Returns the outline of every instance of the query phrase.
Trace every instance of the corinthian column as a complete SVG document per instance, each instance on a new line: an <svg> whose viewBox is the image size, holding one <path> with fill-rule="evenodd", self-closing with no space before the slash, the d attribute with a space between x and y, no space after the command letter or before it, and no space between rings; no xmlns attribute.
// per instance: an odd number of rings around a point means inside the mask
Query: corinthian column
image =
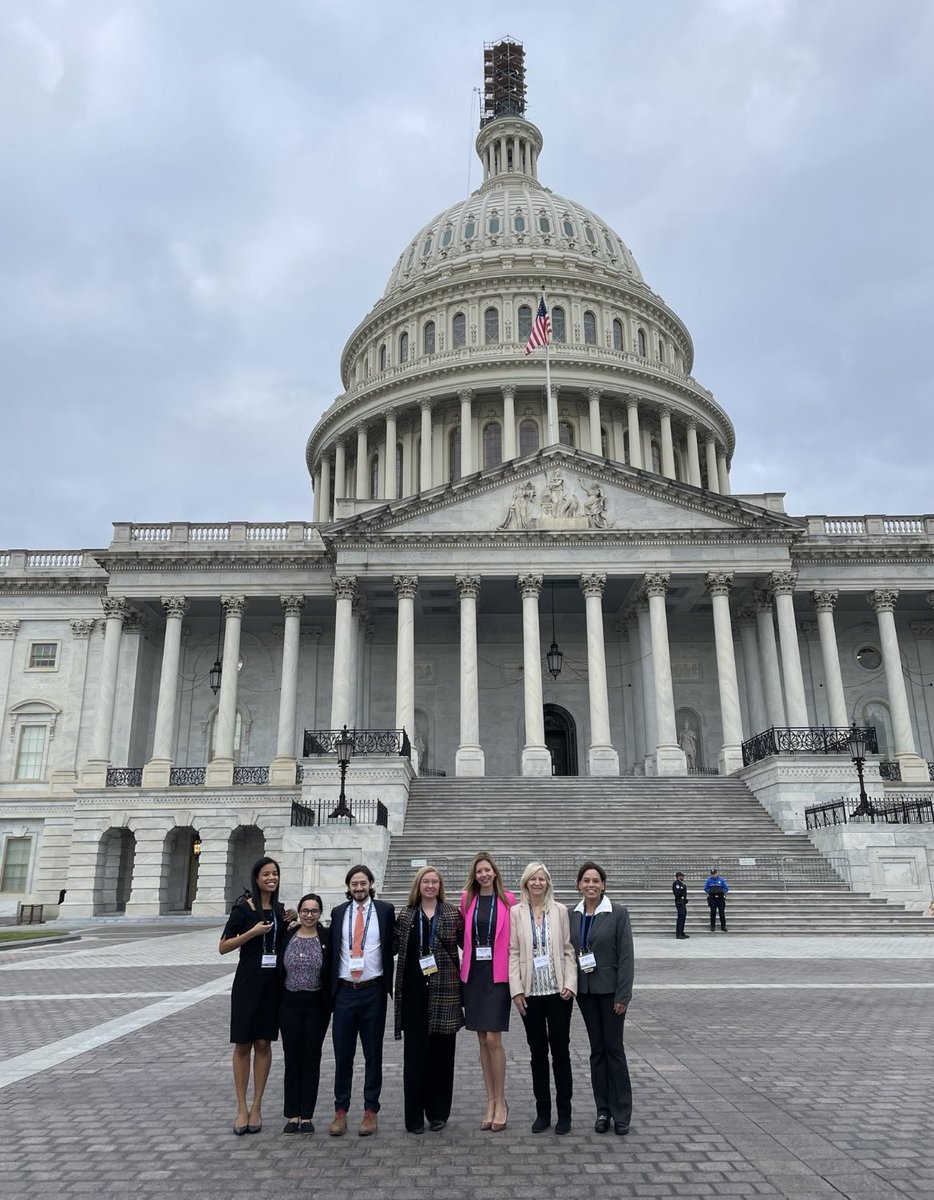
<svg viewBox="0 0 934 1200"><path fill-rule="evenodd" d="M581 575L579 582L585 601L587 636L588 672L591 742L588 755L589 772L590 776L610 776L619 774L619 756L612 743L610 726L602 601L606 578L604 572Z"/></svg>
<svg viewBox="0 0 934 1200"><path fill-rule="evenodd" d="M385 446L382 494L386 500L397 500L396 457L397 435L397 424L395 410L387 409L385 413Z"/></svg>
<svg viewBox="0 0 934 1200"><path fill-rule="evenodd" d="M460 743L456 752L455 767L457 776L483 776L485 772L485 761L479 738L479 707L477 641L477 604L480 588L480 576L458 575L455 580L460 602Z"/></svg>
<svg viewBox="0 0 934 1200"><path fill-rule="evenodd" d="M321 458L320 475L320 486L321 492L317 519L326 522L332 520L331 499L331 467L330 458L325 455Z"/></svg>
<svg viewBox="0 0 934 1200"><path fill-rule="evenodd" d="M345 498L346 494L346 446L343 439L339 439L335 445L335 489L335 501Z"/></svg>
<svg viewBox="0 0 934 1200"><path fill-rule="evenodd" d="M600 412L600 390L596 388L589 388L587 393L589 416L589 431L590 449L593 454L600 456L602 452L602 446Z"/></svg>
<svg viewBox="0 0 934 1200"><path fill-rule="evenodd" d="M902 782L928 782L929 774L926 762L918 755L912 728L894 615L898 594L897 589L878 589L869 594L868 603L876 612L895 743L895 759L899 762Z"/></svg>
<svg viewBox="0 0 934 1200"><path fill-rule="evenodd" d="M774 572L770 577L771 590L775 598L776 611L779 630L787 719L789 727L807 727L809 722L805 698L804 685L793 600L793 592L797 577L795 572Z"/></svg>
<svg viewBox="0 0 934 1200"><path fill-rule="evenodd" d="M718 756L718 770L721 775L731 774L743 768L742 745L743 735L729 601L734 576L727 572L711 572L706 575L705 583L712 600L723 744Z"/></svg>
<svg viewBox="0 0 934 1200"><path fill-rule="evenodd" d="M503 459L508 462L515 458L517 453L515 409L515 401L516 387L512 385L506 385L501 388L503 399Z"/></svg>
<svg viewBox="0 0 934 1200"><path fill-rule="evenodd" d="M644 464L642 453L642 446L640 426L638 397L630 395L627 399L628 441L628 449L629 465L636 468L643 468Z"/></svg>
<svg viewBox="0 0 934 1200"><path fill-rule="evenodd" d="M396 693L396 728L406 729L412 748L412 766L417 775L419 765L417 752L415 748L415 667L414 644L414 602L418 586L418 576L394 576L393 581L398 607Z"/></svg>
<svg viewBox="0 0 934 1200"><path fill-rule="evenodd" d="M285 613L276 755L270 766L269 783L273 786L294 786L296 778L296 720L298 685L300 625L305 599L303 595L284 595L279 598Z"/></svg>
<svg viewBox="0 0 934 1200"><path fill-rule="evenodd" d="M188 600L182 596L162 597L161 602L166 615L166 620L152 757L143 769L143 787L164 788L169 787L171 767L174 761L174 743L179 666L183 617L188 608Z"/></svg>
<svg viewBox="0 0 934 1200"><path fill-rule="evenodd" d="M105 596L102 601L106 619L105 634L89 757L81 769L80 780L83 786L102 787L106 786L106 774L110 759L110 749L119 664L120 645L124 621L129 614L125 598L116 596Z"/></svg>
<svg viewBox="0 0 934 1200"><path fill-rule="evenodd" d="M340 730L345 724L353 726L350 702L351 692L350 670L351 666L352 606L356 593L356 580L349 576L335 576L332 581L335 595L335 631L330 724L332 730Z"/></svg>
<svg viewBox="0 0 934 1200"><path fill-rule="evenodd" d="M642 749L643 769L648 774L654 767L655 748L658 740L657 733L656 708L652 653L652 641L648 600L643 598L635 604L639 650L639 686L642 705L643 731Z"/></svg>
<svg viewBox="0 0 934 1200"><path fill-rule="evenodd" d="M688 482L697 487L701 487L701 474L696 422L692 420L687 423L687 449L688 471Z"/></svg>
<svg viewBox="0 0 934 1200"><path fill-rule="evenodd" d="M433 456L432 441L432 417L433 397L427 396L419 399L420 417L420 482L419 491L427 491L433 486L432 469Z"/></svg>
<svg viewBox="0 0 934 1200"><path fill-rule="evenodd" d="M666 477L672 479L676 478L671 420L671 409L667 406L661 406L659 410L660 418L661 450L661 473Z"/></svg>
<svg viewBox="0 0 934 1200"><path fill-rule="evenodd" d="M460 403L460 439L461 461L461 476L465 477L473 473L474 469L473 454L473 428L472 409L473 389L468 388L458 391Z"/></svg>
<svg viewBox="0 0 934 1200"><path fill-rule="evenodd" d="M705 446L707 473L707 486L709 491L719 493L720 489L719 476L719 471L715 438L711 435L705 439Z"/></svg>
<svg viewBox="0 0 934 1200"><path fill-rule="evenodd" d="M756 614L754 610L747 609L739 614L738 623L740 631L749 729L751 735L764 732L769 724L765 706L756 633Z"/></svg>
<svg viewBox="0 0 934 1200"><path fill-rule="evenodd" d="M657 739L655 754L655 771L657 775L687 775L687 766L684 752L678 744L674 708L667 621L666 596L670 575L656 572L645 575L644 589L648 599L652 646L653 678L656 711Z"/></svg>
<svg viewBox="0 0 934 1200"><path fill-rule="evenodd" d="M522 599L523 637L525 743L522 752L522 776L550 776L552 772L552 760L544 740L543 694L541 668L541 647L539 621L539 601L543 580L540 573L526 573L518 576L517 583Z"/></svg>
<svg viewBox="0 0 934 1200"><path fill-rule="evenodd" d="M768 721L771 727L781 728L786 726L786 720L780 669L773 617L773 596L767 590L754 591L753 598L756 615L761 666Z"/></svg>
<svg viewBox="0 0 934 1200"><path fill-rule="evenodd" d="M357 435L355 493L357 500L367 499L369 494L368 482L368 430L366 424L362 423L356 427Z"/></svg>
<svg viewBox="0 0 934 1200"><path fill-rule="evenodd" d="M207 767L205 783L210 786L229 786L233 783L234 761L234 745L239 669L241 624L247 601L242 595L228 595L220 597L225 617L220 694L215 729L215 751Z"/></svg>
<svg viewBox="0 0 934 1200"><path fill-rule="evenodd" d="M817 613L817 622L827 694L830 726L844 727L849 724L834 623L834 609L839 593L834 590L816 590L811 593L811 598Z"/></svg>

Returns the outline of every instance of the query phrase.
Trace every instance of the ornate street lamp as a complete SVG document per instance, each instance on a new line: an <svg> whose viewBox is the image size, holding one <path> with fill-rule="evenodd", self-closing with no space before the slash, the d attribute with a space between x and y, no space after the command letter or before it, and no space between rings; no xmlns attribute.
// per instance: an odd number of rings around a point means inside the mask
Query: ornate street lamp
<svg viewBox="0 0 934 1200"><path fill-rule="evenodd" d="M217 651L215 662L209 673L209 685L214 695L217 695L221 685L222 668L221 655L222 616L223 610L222 608L219 618L218 630Z"/></svg>
<svg viewBox="0 0 934 1200"><path fill-rule="evenodd" d="M340 789L338 805L328 816L329 820L344 818L353 819L353 814L347 803L345 795L345 782L348 765L353 752L354 744L353 735L348 732L347 724L344 724L341 734L335 739L335 745L340 773Z"/></svg>
<svg viewBox="0 0 934 1200"><path fill-rule="evenodd" d="M557 679L562 670L563 660L563 653L559 648L555 638L554 582L550 584L551 597L552 635L552 643L546 655L548 669L553 678Z"/></svg>
<svg viewBox="0 0 934 1200"><path fill-rule="evenodd" d="M863 769L866 753L866 739L864 734L853 721L848 739L848 747L857 770L859 785L859 803L851 816L858 817L868 816L872 817L876 816L876 811L869 799L865 789Z"/></svg>

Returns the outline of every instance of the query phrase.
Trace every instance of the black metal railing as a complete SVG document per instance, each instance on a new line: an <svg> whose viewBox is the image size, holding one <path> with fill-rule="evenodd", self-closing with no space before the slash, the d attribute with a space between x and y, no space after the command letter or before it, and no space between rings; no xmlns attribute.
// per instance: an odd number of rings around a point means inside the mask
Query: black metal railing
<svg viewBox="0 0 934 1200"><path fill-rule="evenodd" d="M874 824L934 824L934 800L927 796L897 795L888 795L881 801L868 801L864 809L858 801L843 798L820 805L811 806L805 809L806 829L825 828L843 824L868 822Z"/></svg>
<svg viewBox="0 0 934 1200"><path fill-rule="evenodd" d="M388 829L388 807L379 800L345 800L351 815L336 817L331 815L336 807L335 802L326 802L319 798L314 805L293 802L291 808L291 825L301 827L334 824L352 824L374 825Z"/></svg>
<svg viewBox="0 0 934 1200"><path fill-rule="evenodd" d="M106 774L106 787L131 787L138 788L142 786L143 767L121 767L119 768L108 768Z"/></svg>
<svg viewBox="0 0 934 1200"><path fill-rule="evenodd" d="M411 746L406 730L355 730L349 731L353 744L351 754L355 757L369 754L411 756ZM344 733L343 729L329 730L305 730L303 740L303 758L336 753L335 741Z"/></svg>
<svg viewBox="0 0 934 1200"><path fill-rule="evenodd" d="M420 778L442 778L446 777L446 771L437 768L421 767L420 765L418 774Z"/></svg>
<svg viewBox="0 0 934 1200"><path fill-rule="evenodd" d="M694 767L687 770L688 776L710 777L719 776L719 770L715 767Z"/></svg>
<svg viewBox="0 0 934 1200"><path fill-rule="evenodd" d="M169 778L170 786L204 786L206 777L206 767L178 767L170 769Z"/></svg>
<svg viewBox="0 0 934 1200"><path fill-rule="evenodd" d="M755 735L742 744L744 766L774 755L799 753L820 754L850 754L849 740L854 731L852 726L840 727L772 727ZM856 731L865 741L867 752L874 754L879 752L875 727L865 727Z"/></svg>
<svg viewBox="0 0 934 1200"><path fill-rule="evenodd" d="M269 766L240 766L233 769L233 785L252 785L269 784Z"/></svg>
<svg viewBox="0 0 934 1200"><path fill-rule="evenodd" d="M901 776L900 763L896 760L881 760L878 765L880 777L884 780L893 781L901 781Z"/></svg>

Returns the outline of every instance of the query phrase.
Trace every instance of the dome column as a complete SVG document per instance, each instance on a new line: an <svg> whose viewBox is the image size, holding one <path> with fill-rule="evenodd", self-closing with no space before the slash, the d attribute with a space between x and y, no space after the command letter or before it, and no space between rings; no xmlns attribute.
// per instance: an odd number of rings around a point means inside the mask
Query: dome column
<svg viewBox="0 0 934 1200"><path fill-rule="evenodd" d="M711 435L706 438L705 445L707 473L707 488L712 492L719 493L720 490L716 443L715 438Z"/></svg>
<svg viewBox="0 0 934 1200"><path fill-rule="evenodd" d="M339 439L335 445L335 500L345 498L346 494L346 449L344 439Z"/></svg>
<svg viewBox="0 0 934 1200"><path fill-rule="evenodd" d="M473 450L473 426L472 409L473 389L467 388L459 390L458 395L460 402L460 435L461 477L465 477L474 473Z"/></svg>
<svg viewBox="0 0 934 1200"><path fill-rule="evenodd" d="M642 449L638 398L630 395L627 399L629 466L641 469L645 466L642 454Z"/></svg>
<svg viewBox="0 0 934 1200"><path fill-rule="evenodd" d="M357 440L356 461L355 497L359 500L365 500L368 496L367 478L368 470L368 433L366 424L362 423L356 427Z"/></svg>
<svg viewBox="0 0 934 1200"><path fill-rule="evenodd" d="M827 695L829 714L829 722L832 726L845 727L849 724L835 631L834 610L839 593L834 590L816 590L811 593L811 598L817 613L818 630Z"/></svg>
<svg viewBox="0 0 934 1200"><path fill-rule="evenodd" d="M687 448L689 483L697 487L702 487L696 422L690 420L687 425Z"/></svg>
<svg viewBox="0 0 934 1200"><path fill-rule="evenodd" d="M427 396L419 399L420 419L420 491L427 491L433 486L432 471L433 454L432 441L432 417L433 397Z"/></svg>
<svg viewBox="0 0 934 1200"><path fill-rule="evenodd" d="M593 573L580 576L579 583L585 599L590 727L591 741L588 754L588 767L590 776L608 776L619 775L619 755L612 745L610 726L602 598L606 581L606 573Z"/></svg>
<svg viewBox="0 0 934 1200"><path fill-rule="evenodd" d="M331 505L331 467L330 458L324 456L321 461L320 472L320 502L317 507L318 515L315 519L326 522L332 520Z"/></svg>
<svg viewBox="0 0 934 1200"><path fill-rule="evenodd" d="M718 484L720 493L724 495L730 495L730 490L729 476L725 451L718 447L717 452Z"/></svg>
<svg viewBox="0 0 934 1200"><path fill-rule="evenodd" d="M661 464L662 474L669 479L676 479L671 420L671 409L663 405L660 409L661 456Z"/></svg>
<svg viewBox="0 0 934 1200"><path fill-rule="evenodd" d="M742 751L743 734L729 600L733 580L732 572L711 572L706 575L705 584L712 600L723 744L718 756L718 770L721 775L732 774L743 767Z"/></svg>
<svg viewBox="0 0 934 1200"><path fill-rule="evenodd" d="M312 520L316 523L320 521L321 517L321 469L320 464L313 476L313 507Z"/></svg>
<svg viewBox="0 0 934 1200"><path fill-rule="evenodd" d="M655 775L682 776L687 774L686 756L678 743L674 707L666 606L666 596L670 575L656 572L646 574L644 587L648 598L652 648L653 679L656 715L657 740L654 759Z"/></svg>
<svg viewBox="0 0 934 1200"><path fill-rule="evenodd" d="M419 767L417 751L415 747L415 678L414 617L414 602L418 587L418 576L393 576L393 584L397 599L398 613L397 622L396 704L395 723L397 729L403 729L408 734L411 746L411 764L417 776Z"/></svg>
<svg viewBox="0 0 934 1200"><path fill-rule="evenodd" d="M898 594L897 589L875 589L868 597L868 603L876 612L895 743L894 755L899 764L902 782L927 782L929 778L928 763L918 755L913 735L894 615Z"/></svg>
<svg viewBox="0 0 934 1200"><path fill-rule="evenodd" d="M382 494L386 500L397 500L396 459L397 427L395 411L390 409L385 412L385 450L383 467Z"/></svg>
<svg viewBox="0 0 934 1200"><path fill-rule="evenodd" d="M587 391L589 415L590 449L594 455L600 456L602 452L600 405L600 389L592 388Z"/></svg>
<svg viewBox="0 0 934 1200"><path fill-rule="evenodd" d="M479 701L477 645L477 604L480 588L480 576L460 575L455 578L460 604L460 741L455 758L456 776L483 776L485 772L485 760L479 737Z"/></svg>
<svg viewBox="0 0 934 1200"><path fill-rule="evenodd" d="M552 773L552 760L544 739L543 689L542 685L540 628L539 623L539 598L544 577L536 572L518 575L517 583L522 599L525 743L522 750L521 771L523 776L550 777Z"/></svg>
<svg viewBox="0 0 934 1200"><path fill-rule="evenodd" d="M506 385L502 387L503 405L503 459L507 462L513 460L517 455L515 409L515 400L516 388L512 385Z"/></svg>

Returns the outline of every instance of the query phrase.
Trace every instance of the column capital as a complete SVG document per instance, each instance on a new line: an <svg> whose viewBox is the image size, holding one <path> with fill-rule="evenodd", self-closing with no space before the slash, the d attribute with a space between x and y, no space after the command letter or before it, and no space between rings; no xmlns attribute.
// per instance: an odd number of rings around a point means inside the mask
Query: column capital
<svg viewBox="0 0 934 1200"><path fill-rule="evenodd" d="M188 610L189 606L189 602L187 598L183 596L163 596L160 601L162 605L167 617L173 617L182 618Z"/></svg>
<svg viewBox="0 0 934 1200"><path fill-rule="evenodd" d="M523 598L530 597L539 598L543 584L543 575L540 573L524 573L517 576L516 585Z"/></svg>
<svg viewBox="0 0 934 1200"><path fill-rule="evenodd" d="M481 577L477 575L458 575L454 578L459 598L464 599L478 599L481 585Z"/></svg>
<svg viewBox="0 0 934 1200"><path fill-rule="evenodd" d="M656 404L656 411L660 419L666 418L666 417L670 418L672 414L672 408L669 404Z"/></svg>
<svg viewBox="0 0 934 1200"><path fill-rule="evenodd" d="M15 637L20 624L19 619L5 619L0 622L0 639L11 639Z"/></svg>
<svg viewBox="0 0 934 1200"><path fill-rule="evenodd" d="M414 599L417 594L418 586L418 577L414 575L395 575L393 578L393 586L397 599Z"/></svg>
<svg viewBox="0 0 934 1200"><path fill-rule="evenodd" d="M670 574L661 572L652 572L645 575L643 584L645 592L648 597L666 597L668 587L670 580Z"/></svg>
<svg viewBox="0 0 934 1200"><path fill-rule="evenodd" d="M838 590L826 589L819 589L812 591L811 596L812 603L818 612L833 612L839 595Z"/></svg>
<svg viewBox="0 0 934 1200"><path fill-rule="evenodd" d="M125 620L128 614L127 602L125 597L119 596L105 596L100 600L107 619L116 618Z"/></svg>
<svg viewBox="0 0 934 1200"><path fill-rule="evenodd" d="M515 385L510 384L501 386L501 391L502 395L505 400L514 400L517 389Z"/></svg>
<svg viewBox="0 0 934 1200"><path fill-rule="evenodd" d="M474 388L463 388L458 390L457 394L461 403L471 403L474 396Z"/></svg>
<svg viewBox="0 0 934 1200"><path fill-rule="evenodd" d="M698 427L696 419L692 417L688 417L685 421L685 428L688 430L693 430L696 434Z"/></svg>
<svg viewBox="0 0 934 1200"><path fill-rule="evenodd" d="M795 585L797 581L797 572L791 571L772 572L768 578L768 583L771 590L774 595L791 595L794 591Z"/></svg>
<svg viewBox="0 0 934 1200"><path fill-rule="evenodd" d="M96 623L95 618L76 618L70 620L69 624L71 628L73 637L77 639L86 639L90 637ZM2 630L2 624L0 624L0 637L4 636Z"/></svg>
<svg viewBox="0 0 934 1200"><path fill-rule="evenodd" d="M285 616L300 616L303 610L305 603L305 599L304 595L294 594L280 595L280 602L284 610Z"/></svg>
<svg viewBox="0 0 934 1200"><path fill-rule="evenodd" d="M632 393L630 393L625 396L625 400L627 408L628 409L638 408L641 401L641 397Z"/></svg>
<svg viewBox="0 0 934 1200"><path fill-rule="evenodd" d="M334 576L332 579L332 585L335 596L338 600L344 599L352 601L356 594L356 588L357 586L355 577L349 576Z"/></svg>
<svg viewBox="0 0 934 1200"><path fill-rule="evenodd" d="M586 394L588 403L599 402L602 395L602 389L595 387L587 388Z"/></svg>
<svg viewBox="0 0 934 1200"><path fill-rule="evenodd" d="M877 613L884 612L893 612L896 606L899 593L898 589L894 589L881 588L873 591L867 596L867 602Z"/></svg>
<svg viewBox="0 0 934 1200"><path fill-rule="evenodd" d="M752 604L754 609L757 613L762 612L772 612L774 604L774 597L770 591L763 589L755 589L752 595Z"/></svg>
<svg viewBox="0 0 934 1200"><path fill-rule="evenodd" d="M579 585L582 592L585 597L593 596L602 597L603 595L607 577L605 573L599 572L582 574L579 578Z"/></svg>
<svg viewBox="0 0 934 1200"><path fill-rule="evenodd" d="M716 572L708 572L705 576L705 586L708 592L713 596L729 596L733 586L734 572L718 571Z"/></svg>
<svg viewBox="0 0 934 1200"><path fill-rule="evenodd" d="M378 415L381 419L386 420L394 419L396 415L396 409L390 405L380 410Z"/></svg>
<svg viewBox="0 0 934 1200"><path fill-rule="evenodd" d="M367 435L369 428L369 422L365 421L360 421L355 426L355 431L358 437Z"/></svg>
<svg viewBox="0 0 934 1200"><path fill-rule="evenodd" d="M435 402L435 398L431 395L426 395L418 398L418 407L423 411L431 411Z"/></svg>
<svg viewBox="0 0 934 1200"><path fill-rule="evenodd" d="M242 617L245 611L247 603L246 598L242 595L235 595L221 595L221 604L227 617Z"/></svg>

